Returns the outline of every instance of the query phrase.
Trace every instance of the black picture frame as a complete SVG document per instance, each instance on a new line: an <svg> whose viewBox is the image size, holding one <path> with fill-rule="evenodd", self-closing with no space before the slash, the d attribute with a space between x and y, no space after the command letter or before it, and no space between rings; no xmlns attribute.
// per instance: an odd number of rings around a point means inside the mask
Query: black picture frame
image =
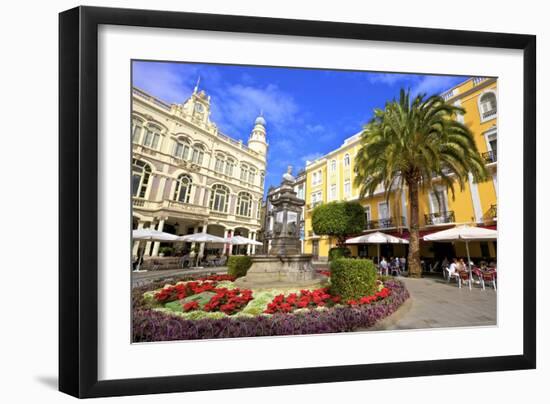
<svg viewBox="0 0 550 404"><path fill-rule="evenodd" d="M526 369L536 368L536 207L536 163L535 158L536 136L536 36L527 35L314 21L143 10L87 7L78 7L59 14L59 231L59 391L81 398L237 388L314 383ZM524 64L523 91L523 173L524 177L523 200L523 355L490 357L289 369L99 381L98 376L98 170L98 28L100 24L316 37L447 45L518 49L523 51Z"/></svg>

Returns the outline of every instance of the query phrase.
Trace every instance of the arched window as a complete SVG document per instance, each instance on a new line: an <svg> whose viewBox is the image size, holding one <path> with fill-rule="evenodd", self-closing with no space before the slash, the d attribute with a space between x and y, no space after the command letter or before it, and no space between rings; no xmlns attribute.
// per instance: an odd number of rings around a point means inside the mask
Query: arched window
<svg viewBox="0 0 550 404"><path fill-rule="evenodd" d="M225 174L228 176L232 177L233 175L235 165L235 161L233 159L229 158L228 158L226 162L225 170Z"/></svg>
<svg viewBox="0 0 550 404"><path fill-rule="evenodd" d="M177 179L175 191L174 196L174 200L184 203L189 203L191 194L192 184L192 178L186 174L182 174Z"/></svg>
<svg viewBox="0 0 550 404"><path fill-rule="evenodd" d="M262 172L260 172L260 187L264 187L265 181L265 174L262 170Z"/></svg>
<svg viewBox="0 0 550 404"><path fill-rule="evenodd" d="M244 164L242 164L241 167L240 180L246 182L248 179L249 168L248 165Z"/></svg>
<svg viewBox="0 0 550 404"><path fill-rule="evenodd" d="M190 150L190 144L188 140L186 138L182 137L178 137L178 138L175 142L174 151L173 153L175 157L185 160L189 160Z"/></svg>
<svg viewBox="0 0 550 404"><path fill-rule="evenodd" d="M350 165L350 156L349 154L345 154L344 159L344 167L349 167Z"/></svg>
<svg viewBox="0 0 550 404"><path fill-rule="evenodd" d="M210 201L210 209L216 211L220 212L227 213L228 207L229 197L230 193L228 188L226 186L219 184L215 184L212 188L211 192Z"/></svg>
<svg viewBox="0 0 550 404"><path fill-rule="evenodd" d="M136 143L140 143L141 135L143 128L143 123L140 119L134 118L133 117L132 124L132 142Z"/></svg>
<svg viewBox="0 0 550 404"><path fill-rule="evenodd" d="M224 156L220 154L216 154L215 161L215 171L221 173L225 172L224 171L225 158Z"/></svg>
<svg viewBox="0 0 550 404"><path fill-rule="evenodd" d="M491 92L487 92L482 95L479 100L479 105L480 113L482 120L488 119L497 114L497 101L495 93Z"/></svg>
<svg viewBox="0 0 550 404"><path fill-rule="evenodd" d="M259 219L260 219L261 207L262 201L260 200L262 199L258 200L256 212L256 218Z"/></svg>
<svg viewBox="0 0 550 404"><path fill-rule="evenodd" d="M133 159L132 168L132 196L137 197L143 198L145 197L151 174L151 167L146 163L140 160Z"/></svg>
<svg viewBox="0 0 550 404"><path fill-rule="evenodd" d="M252 198L250 194L246 192L240 192L238 195L237 211L236 214L240 216L250 217L251 213L252 202Z"/></svg>
<svg viewBox="0 0 550 404"><path fill-rule="evenodd" d="M334 173L336 172L336 160L332 159L334 160L331 160L331 172Z"/></svg>
<svg viewBox="0 0 550 404"><path fill-rule="evenodd" d="M157 126L150 125L145 128L145 133L142 144L147 147L149 147L153 149L157 149L159 145L160 141L160 130Z"/></svg>
<svg viewBox="0 0 550 404"><path fill-rule="evenodd" d="M195 144L193 147L192 156L191 161L196 164L201 165L203 160L204 154L204 148L203 146L199 144Z"/></svg>
<svg viewBox="0 0 550 404"><path fill-rule="evenodd" d="M256 173L256 169L251 167L249 171L249 182L250 184L254 184L255 182Z"/></svg>

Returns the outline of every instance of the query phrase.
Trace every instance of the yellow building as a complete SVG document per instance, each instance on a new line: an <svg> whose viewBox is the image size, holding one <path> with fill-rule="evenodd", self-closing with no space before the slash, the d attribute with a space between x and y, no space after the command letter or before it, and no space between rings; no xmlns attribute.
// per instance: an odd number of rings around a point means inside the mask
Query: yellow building
<svg viewBox="0 0 550 404"><path fill-rule="evenodd" d="M472 130L477 146L485 161L491 177L488 181L475 184L471 178L463 191L456 189L455 198L442 186L436 190L420 196L420 220L421 236L436 231L459 224L467 224L496 228L497 212L497 81L493 78L473 77L443 93L442 97L447 101L465 109L465 115L456 117ZM361 146L360 132L346 139L340 147L317 159L306 163L306 182L305 253L311 253L320 260L327 259L329 248L336 246L336 239L315 235L312 229L311 216L313 208L319 204L342 200L358 200L364 206L367 224L364 233L377 230L404 237L408 237L408 203L405 191L400 197L395 192L386 200L382 186L373 195L359 200L359 189L353 186L355 157ZM462 256L466 254L461 244L421 242L421 255L427 263L427 268L444 257ZM496 258L496 243L471 243L470 251L473 259ZM360 245L351 247L353 255L374 257L376 253L376 246ZM406 256L405 246L383 246L383 255Z"/></svg>

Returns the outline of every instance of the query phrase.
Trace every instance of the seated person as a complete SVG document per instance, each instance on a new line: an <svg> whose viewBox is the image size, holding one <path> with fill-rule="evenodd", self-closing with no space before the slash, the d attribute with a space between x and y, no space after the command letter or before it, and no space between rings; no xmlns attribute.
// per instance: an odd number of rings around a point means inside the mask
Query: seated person
<svg viewBox="0 0 550 404"><path fill-rule="evenodd" d="M459 273L461 270L461 265L459 260L455 257L452 261L447 270L449 274L449 279L451 279L454 277L458 278L459 277Z"/></svg>

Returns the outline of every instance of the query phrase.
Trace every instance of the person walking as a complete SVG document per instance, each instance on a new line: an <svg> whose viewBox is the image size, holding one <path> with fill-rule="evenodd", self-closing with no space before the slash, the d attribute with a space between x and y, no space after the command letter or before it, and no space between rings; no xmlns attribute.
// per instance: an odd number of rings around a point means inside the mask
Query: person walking
<svg viewBox="0 0 550 404"><path fill-rule="evenodd" d="M381 274L388 275L388 263L385 258L384 256L383 256L380 263L380 270Z"/></svg>

